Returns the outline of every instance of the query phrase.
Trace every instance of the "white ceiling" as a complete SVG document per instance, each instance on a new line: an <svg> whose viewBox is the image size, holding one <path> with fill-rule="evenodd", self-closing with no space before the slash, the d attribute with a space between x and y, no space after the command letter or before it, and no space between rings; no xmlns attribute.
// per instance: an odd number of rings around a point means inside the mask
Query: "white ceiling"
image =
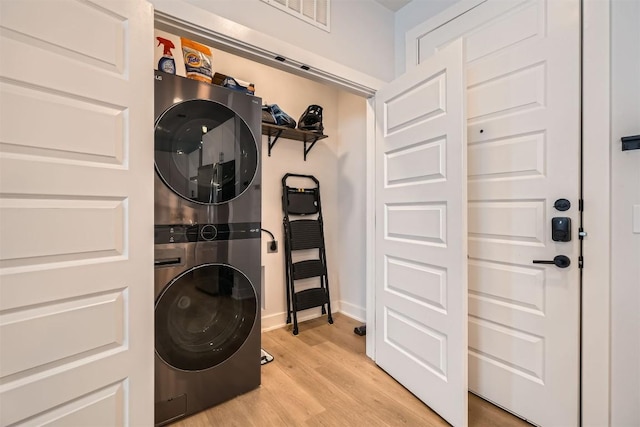
<svg viewBox="0 0 640 427"><path fill-rule="evenodd" d="M408 4L411 0L374 0L376 1L384 6L389 9L395 12L396 11Z"/></svg>

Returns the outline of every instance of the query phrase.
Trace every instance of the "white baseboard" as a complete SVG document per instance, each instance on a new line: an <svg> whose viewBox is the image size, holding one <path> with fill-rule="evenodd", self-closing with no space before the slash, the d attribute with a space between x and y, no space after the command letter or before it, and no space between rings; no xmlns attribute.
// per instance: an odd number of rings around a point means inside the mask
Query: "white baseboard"
<svg viewBox="0 0 640 427"><path fill-rule="evenodd" d="M343 301L332 301L332 313L340 313L355 320L365 323L366 315L366 310L362 307L357 306ZM262 332L265 332L281 328L286 326L286 312L282 312L263 316L261 319L261 328ZM314 319L322 316L320 307L303 311L302 314L298 313L298 322L302 322Z"/></svg>
<svg viewBox="0 0 640 427"><path fill-rule="evenodd" d="M261 332L265 332L279 328L284 326L286 318L286 313L283 312L279 313L273 314L266 316L261 317Z"/></svg>
<svg viewBox="0 0 640 427"><path fill-rule="evenodd" d="M262 326L261 327L262 332L265 332L281 328L286 326L286 312L281 312L261 317ZM298 322L301 322L314 319L322 316L320 307L298 312ZM336 314L339 310L334 309L334 302L332 302L332 312Z"/></svg>
<svg viewBox="0 0 640 427"><path fill-rule="evenodd" d="M366 308L355 305L344 301L340 301L340 312L345 315L353 319L361 322L366 324Z"/></svg>

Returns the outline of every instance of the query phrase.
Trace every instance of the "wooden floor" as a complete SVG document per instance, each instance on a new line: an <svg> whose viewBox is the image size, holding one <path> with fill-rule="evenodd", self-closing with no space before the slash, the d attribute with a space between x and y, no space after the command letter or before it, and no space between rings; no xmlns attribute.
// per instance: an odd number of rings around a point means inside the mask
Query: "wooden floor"
<svg viewBox="0 0 640 427"><path fill-rule="evenodd" d="M290 327L262 333L262 347L274 357L274 361L262 366L262 385L258 389L173 424L174 427L234 426L242 427L297 426L449 426L446 422L372 362L365 354L365 338L354 334L352 329L360 323L336 313L333 325L328 325L325 317L300 323L300 335L293 337ZM531 425L469 393L469 425L476 427L531 427Z"/></svg>

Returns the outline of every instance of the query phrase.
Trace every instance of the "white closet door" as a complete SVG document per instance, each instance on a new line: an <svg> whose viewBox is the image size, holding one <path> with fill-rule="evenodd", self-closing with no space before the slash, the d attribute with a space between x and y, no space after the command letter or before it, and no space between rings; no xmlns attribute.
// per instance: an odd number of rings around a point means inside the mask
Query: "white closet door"
<svg viewBox="0 0 640 427"><path fill-rule="evenodd" d="M468 145L469 243L469 384L471 391L539 425L578 425L579 399L580 244L578 235L580 183L580 5L578 0L488 0L470 11L429 32L424 28L416 42L422 59L462 36L466 41ZM566 217L572 221L572 241L554 241L551 228L552 217ZM534 264L534 260L551 260L560 255L568 256L572 264L564 269L554 265ZM554 208L557 199L567 199L572 207L564 211Z"/></svg>
<svg viewBox="0 0 640 427"><path fill-rule="evenodd" d="M0 426L26 422L31 425L136 426L153 425L153 152L152 126L153 10L146 1L2 0L0 8L0 184Z"/></svg>
<svg viewBox="0 0 640 427"><path fill-rule="evenodd" d="M466 183L465 92L462 41L458 41L429 58L424 63L386 86L376 94L377 135L376 140L376 323L375 327L376 363L454 426L467 426L467 204Z"/></svg>

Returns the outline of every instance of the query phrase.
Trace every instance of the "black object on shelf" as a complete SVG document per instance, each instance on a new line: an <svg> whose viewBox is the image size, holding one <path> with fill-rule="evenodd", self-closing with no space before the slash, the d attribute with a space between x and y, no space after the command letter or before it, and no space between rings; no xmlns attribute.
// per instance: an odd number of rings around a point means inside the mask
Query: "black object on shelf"
<svg viewBox="0 0 640 427"><path fill-rule="evenodd" d="M268 155L271 156L271 151L280 137L288 139L302 141L304 144L304 159L306 162L307 155L310 151L317 141L329 137L326 135L311 131L306 131L283 126L276 125L263 122L262 125L262 134L268 136Z"/></svg>
<svg viewBox="0 0 640 427"><path fill-rule="evenodd" d="M633 136L621 137L622 145L622 151L633 150L635 150L640 149L640 135L637 135Z"/></svg>
<svg viewBox="0 0 640 427"><path fill-rule="evenodd" d="M297 312L311 308L322 307L322 315L326 314L329 325L333 323L331 311L323 226L323 220L320 199L320 183L313 175L302 175L287 173L282 177L282 200L284 216L283 221L285 241L285 258L287 313L286 323L290 324L293 319L293 336L298 334ZM309 188L296 188L287 186L287 181L289 177L303 178L313 181L314 186ZM295 282L298 280L319 278L319 286L297 291ZM305 259L293 263L292 256L293 251L306 251L302 254L308 254Z"/></svg>

